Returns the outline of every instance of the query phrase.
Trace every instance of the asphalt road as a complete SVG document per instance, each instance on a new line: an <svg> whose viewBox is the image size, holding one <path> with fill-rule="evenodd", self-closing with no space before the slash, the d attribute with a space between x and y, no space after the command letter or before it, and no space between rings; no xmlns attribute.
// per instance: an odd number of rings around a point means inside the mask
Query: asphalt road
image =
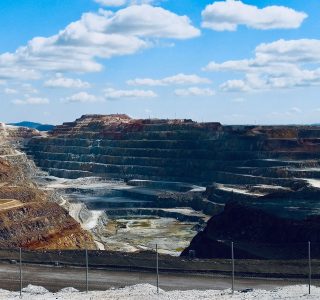
<svg viewBox="0 0 320 300"><path fill-rule="evenodd" d="M86 285L85 281L86 277L86 272L84 268L63 267L59 267L35 265L22 265L23 286L30 284L42 286L53 292L57 291L65 287L71 286L80 290L85 290ZM142 272L99 270L89 270L89 290L105 290L113 287L117 288L142 283L156 284L156 275L152 273ZM167 290L210 289L226 289L231 287L231 278L213 275L164 274L160 272L160 288ZM235 289L240 290L250 288L257 288L270 290L280 286L296 284L307 283L307 280L299 280L263 279L256 278L252 279L248 278L235 278ZM18 291L20 286L19 275L19 264L10 264L0 263L0 288L11 290ZM320 281L312 283L318 285Z"/></svg>

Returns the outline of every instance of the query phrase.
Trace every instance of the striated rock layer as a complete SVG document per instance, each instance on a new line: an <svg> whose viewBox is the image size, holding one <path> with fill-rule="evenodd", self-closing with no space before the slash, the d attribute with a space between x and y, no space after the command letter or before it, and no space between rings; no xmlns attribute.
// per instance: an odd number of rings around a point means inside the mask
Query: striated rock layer
<svg viewBox="0 0 320 300"><path fill-rule="evenodd" d="M208 184L213 182L226 183L291 185L284 178L293 178L309 177L320 178L319 173L315 168L319 167L318 159L320 155L320 131L319 127L297 126L223 126L218 123L197 123L190 120L134 120L125 115L113 115L109 116L93 115L87 115L75 121L58 126L46 137L32 138L28 145L29 152L33 155L37 164L54 176L68 178L77 178L83 176L100 176L109 178L166 180ZM300 167L309 167L304 170Z"/></svg>
<svg viewBox="0 0 320 300"><path fill-rule="evenodd" d="M31 249L64 249L95 248L91 234L83 230L77 222L69 216L68 212L57 204L49 201L47 193L41 190L33 183L31 178L33 169L33 164L27 158L25 154L17 150L14 145L39 134L37 131L24 128L18 128L7 126L1 123L0 130L0 247L10 248L17 247L21 247Z"/></svg>
<svg viewBox="0 0 320 300"><path fill-rule="evenodd" d="M136 120L124 115L85 115L75 121L58 126L46 136L33 137L27 144L27 152L32 155L37 165L56 177L73 178L95 176L109 179L140 180L152 180L156 182L180 182L207 186L205 192L198 192L196 198L176 193L163 194L157 198L158 203L180 202L189 205L194 209L213 214L220 213L224 205L230 201L239 203L237 217L242 221L241 210L250 207L249 212L258 211L267 214L265 218L273 230L281 227L272 227L273 222L281 224L282 221L302 222L301 227L313 231L313 242L320 242L314 226L306 220L318 215L320 210L319 200L320 174L320 126L223 126L219 123L198 123L191 120L164 120L156 119ZM232 235L223 231L216 233L218 227L209 225L205 231L214 240L254 242L255 232L252 227L246 229L246 238L240 239L240 234L246 226L240 221ZM221 246L203 238L202 232L193 241L192 248L197 249L196 244L206 243L211 250L206 251L205 256L219 257L216 250ZM247 257L257 257L256 253L246 252ZM272 242L283 243L282 238L275 238ZM236 243L236 251L244 250ZM147 197L140 190L139 197ZM268 237L259 242L272 241ZM222 222L227 219L212 217ZM139 207L143 207L144 203L139 203ZM289 235L294 243L293 235ZM260 223L259 227L266 226ZM288 231L292 226L287 226Z"/></svg>

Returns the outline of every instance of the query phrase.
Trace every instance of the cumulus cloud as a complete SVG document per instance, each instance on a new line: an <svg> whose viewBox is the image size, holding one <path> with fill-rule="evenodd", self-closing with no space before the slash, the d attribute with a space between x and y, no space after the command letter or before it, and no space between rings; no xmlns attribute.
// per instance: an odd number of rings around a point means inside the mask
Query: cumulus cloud
<svg viewBox="0 0 320 300"><path fill-rule="evenodd" d="M153 40L161 38L170 39L188 39L200 35L200 31L192 25L190 19L186 16L180 16L172 12L159 7L155 7L148 5L134 5L119 10L114 13L102 10L97 13L84 13L80 20L72 23L58 33L49 37L36 37L29 41L26 46L22 46L12 53L5 53L0 55L0 80L13 78L28 79L38 79L42 71L59 72L96 72L101 70L102 66L96 59L105 59L117 56L133 54L141 50L154 45Z"/></svg>
<svg viewBox="0 0 320 300"><path fill-rule="evenodd" d="M183 89L176 89L175 91L175 95L184 97L191 96L211 96L215 95L215 91L209 88L189 87L191 88Z"/></svg>
<svg viewBox="0 0 320 300"><path fill-rule="evenodd" d="M80 93L72 94L74 95L68 97L63 100L63 102L76 103L91 103L99 101L98 97L95 96L95 95L87 93L88 92L78 92Z"/></svg>
<svg viewBox="0 0 320 300"><path fill-rule="evenodd" d="M141 90L137 89L129 90L117 90L112 88L108 88L107 90L106 88L104 95L106 99L112 99L131 98L154 98L158 96L154 91L148 90Z"/></svg>
<svg viewBox="0 0 320 300"><path fill-rule="evenodd" d="M238 92L240 91L242 92L249 91L249 86L243 81L245 80L229 80L220 85L220 89L224 91Z"/></svg>
<svg viewBox="0 0 320 300"><path fill-rule="evenodd" d="M167 77L161 79L141 78L137 78L132 80L128 80L127 83L129 85L133 85L137 86L141 85L152 86L162 86L173 85L194 84L208 84L212 82L208 78L200 77L196 75L192 74L193 75L188 75L181 73L178 74L173 76Z"/></svg>
<svg viewBox="0 0 320 300"><path fill-rule="evenodd" d="M44 86L52 88L90 88L90 83L83 81L79 79L67 78L65 77L61 74L57 74L56 77L48 80L44 83Z"/></svg>
<svg viewBox="0 0 320 300"><path fill-rule="evenodd" d="M30 98L22 99L17 99L12 101L13 104L18 105L39 105L48 104L50 103L49 99L45 98L37 97L28 97Z"/></svg>
<svg viewBox="0 0 320 300"><path fill-rule="evenodd" d="M255 50L255 57L241 60L232 60L219 63L215 62L211 62L203 69L206 71L219 72L223 71L241 73L245 76L241 79L232 79L223 83L220 88L225 91L244 91L280 88L288 88L305 86L320 85L320 40L313 39L285 40L282 39L271 43L264 43L257 46Z"/></svg>
<svg viewBox="0 0 320 300"><path fill-rule="evenodd" d="M241 1L231 0L227 0L225 1L217 1L212 4L207 6L202 12L202 27L218 31L235 31L239 25L244 25L248 27L262 30L275 29L285 29L298 28L307 17L307 13L295 11L294 9L282 6L268 6L263 8L259 8L255 6L246 4Z"/></svg>
<svg viewBox="0 0 320 300"><path fill-rule="evenodd" d="M186 16L179 16L172 12L159 7L155 7L148 5L134 5L118 11L110 18L108 20L106 24L106 31L115 34L124 34L142 37L160 38L187 39L192 38L200 35L200 31L191 25L190 19Z"/></svg>

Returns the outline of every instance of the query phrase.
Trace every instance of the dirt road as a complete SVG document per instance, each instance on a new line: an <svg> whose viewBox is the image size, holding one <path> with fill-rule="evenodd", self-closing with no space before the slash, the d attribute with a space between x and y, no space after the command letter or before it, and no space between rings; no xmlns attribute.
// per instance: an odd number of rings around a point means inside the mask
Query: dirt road
<svg viewBox="0 0 320 300"><path fill-rule="evenodd" d="M22 264L23 286L30 284L43 286L53 292L57 291L62 288L71 286L81 290L85 290L85 283L86 273L84 268L62 267L28 265ZM156 281L155 274L144 272L112 271L108 270L93 270L89 270L89 290L105 290L113 287L117 288L140 283L149 283L155 285ZM229 277L225 277L213 275L168 274L160 273L160 287L165 290L212 289L226 289L230 288L231 280ZM238 290L249 288L256 288L269 290L281 286L305 283L307 282L303 280L292 280L290 281L278 279L242 279L236 278L235 287ZM12 264L0 263L0 288L15 290L19 289L19 264ZM319 285L320 281L314 281L313 284Z"/></svg>

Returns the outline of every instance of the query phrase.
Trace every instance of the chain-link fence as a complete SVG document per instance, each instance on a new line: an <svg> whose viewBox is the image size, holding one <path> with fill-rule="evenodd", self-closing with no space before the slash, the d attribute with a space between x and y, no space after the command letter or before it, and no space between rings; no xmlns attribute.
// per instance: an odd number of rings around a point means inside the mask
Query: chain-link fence
<svg viewBox="0 0 320 300"><path fill-rule="evenodd" d="M111 288L117 288L140 283L148 283L166 290L205 289L225 289L246 291L257 288L268 289L287 285L304 284L306 290L301 290L301 294L312 293L312 285L320 285L320 258L317 254L320 244L314 243L297 243L290 246L286 244L263 244L255 245L256 249L249 249L262 257L268 256L268 259L253 258L253 259L243 258L245 246L243 243L232 242L228 241L229 253L225 253L225 258L211 259L197 258L197 251L190 251L189 256L177 257L157 253L157 245L154 251L146 251L135 253L126 253L94 250L34 251L22 249L0 249L0 287L12 290L21 290L30 284L45 287L51 291L57 291L66 287L73 287L81 291L98 290L105 290ZM286 251L290 251L289 259L282 259Z"/></svg>

